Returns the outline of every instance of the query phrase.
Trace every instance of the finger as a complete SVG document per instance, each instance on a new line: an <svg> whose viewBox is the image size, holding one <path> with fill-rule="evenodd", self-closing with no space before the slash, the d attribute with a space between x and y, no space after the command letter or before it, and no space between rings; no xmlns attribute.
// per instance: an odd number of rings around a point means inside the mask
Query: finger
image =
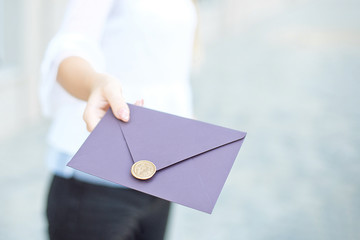
<svg viewBox="0 0 360 240"><path fill-rule="evenodd" d="M144 105L144 101L142 98L141 100L137 100L135 103L135 105L143 107L142 106Z"/></svg>
<svg viewBox="0 0 360 240"><path fill-rule="evenodd" d="M103 97L101 91L95 91L89 98L86 106L84 111L83 118L87 126L87 130L90 132L93 130L100 121L105 114L108 108L109 108L109 104Z"/></svg>
<svg viewBox="0 0 360 240"><path fill-rule="evenodd" d="M103 113L104 116L105 112L95 108L94 107L92 104L87 104L83 116L83 118L86 124L87 130L90 132L94 131L93 130L97 125L100 121L102 116L98 113L98 111L104 112Z"/></svg>
<svg viewBox="0 0 360 240"><path fill-rule="evenodd" d="M129 108L124 99L122 95L122 91L120 86L119 85L117 86L113 86L105 87L104 90L104 96L108 101L110 105L114 115L115 116L119 119L125 122L128 122L130 117L130 113Z"/></svg>

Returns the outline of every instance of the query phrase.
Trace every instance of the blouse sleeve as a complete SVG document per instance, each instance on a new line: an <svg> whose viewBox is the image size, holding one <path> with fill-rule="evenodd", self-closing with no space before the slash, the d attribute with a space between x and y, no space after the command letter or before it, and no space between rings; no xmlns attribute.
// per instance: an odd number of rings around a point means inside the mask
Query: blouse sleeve
<svg viewBox="0 0 360 240"><path fill-rule="evenodd" d="M104 26L112 6L112 0L71 0L68 5L64 20L58 32L50 42L46 50L41 66L40 102L44 115L49 117L53 116L61 105L75 101L79 101L66 92L59 84L56 80L59 64L66 58L72 56L77 56L82 58L89 62L96 71L101 72L105 71L105 62L100 43L103 34Z"/></svg>

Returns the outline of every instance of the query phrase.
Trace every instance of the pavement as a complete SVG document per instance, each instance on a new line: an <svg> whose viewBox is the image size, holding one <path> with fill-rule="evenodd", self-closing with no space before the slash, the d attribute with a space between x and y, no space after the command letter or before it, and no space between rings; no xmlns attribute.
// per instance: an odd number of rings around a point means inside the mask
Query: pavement
<svg viewBox="0 0 360 240"><path fill-rule="evenodd" d="M201 120L249 132L212 214L207 214L173 204L167 239L172 240L230 240L245 239L249 240L288 239L315 240L360 239L360 107L360 16L358 12L360 5L358 1L321 0L313 1L300 0L289 3L273 0L278 7L266 12L261 18L253 17L258 12L264 12L264 8L251 8L247 15L248 22L231 23L232 19L226 19L228 28L220 28L215 32L219 37L204 44L204 57L201 67L194 70L192 80L194 91L195 116ZM0 198L0 239L45 239L45 224L43 212L48 175L43 159L46 147L45 137L49 122L41 120L8 139L0 143L0 187L2 191Z"/></svg>

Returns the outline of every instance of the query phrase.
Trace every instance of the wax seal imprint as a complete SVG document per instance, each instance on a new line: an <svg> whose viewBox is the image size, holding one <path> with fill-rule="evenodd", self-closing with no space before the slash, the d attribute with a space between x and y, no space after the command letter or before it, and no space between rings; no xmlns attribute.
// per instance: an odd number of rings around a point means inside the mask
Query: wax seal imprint
<svg viewBox="0 0 360 240"><path fill-rule="evenodd" d="M142 180L146 180L151 178L156 172L156 167L151 161L145 160L141 160L136 162L132 165L131 172L131 174L136 178Z"/></svg>

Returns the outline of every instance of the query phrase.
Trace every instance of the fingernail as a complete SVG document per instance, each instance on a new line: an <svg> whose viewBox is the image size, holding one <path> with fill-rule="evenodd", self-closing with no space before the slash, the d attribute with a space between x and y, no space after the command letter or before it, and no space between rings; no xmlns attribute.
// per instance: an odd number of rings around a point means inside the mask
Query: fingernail
<svg viewBox="0 0 360 240"><path fill-rule="evenodd" d="M124 109L120 111L120 115L121 119L125 120L123 121L128 121L129 119L129 111L126 109Z"/></svg>

